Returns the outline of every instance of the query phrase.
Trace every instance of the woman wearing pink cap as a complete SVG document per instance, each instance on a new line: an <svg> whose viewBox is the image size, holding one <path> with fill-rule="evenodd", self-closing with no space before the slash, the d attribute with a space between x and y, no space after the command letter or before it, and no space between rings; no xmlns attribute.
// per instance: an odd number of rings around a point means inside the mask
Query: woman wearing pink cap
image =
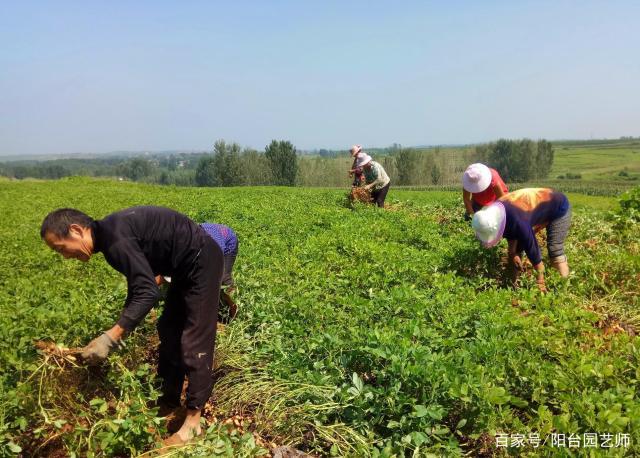
<svg viewBox="0 0 640 458"><path fill-rule="evenodd" d="M371 197L378 207L383 208L387 193L390 186L390 179L383 167L377 162L372 160L371 156L365 153L361 153L357 156L356 167L362 169L364 177L365 183L364 189L371 191Z"/></svg>
<svg viewBox="0 0 640 458"><path fill-rule="evenodd" d="M474 213L483 207L488 205L508 193L508 189L498 172L494 169L480 163L474 163L467 167L463 175L463 199L466 209L467 216L473 216Z"/></svg>

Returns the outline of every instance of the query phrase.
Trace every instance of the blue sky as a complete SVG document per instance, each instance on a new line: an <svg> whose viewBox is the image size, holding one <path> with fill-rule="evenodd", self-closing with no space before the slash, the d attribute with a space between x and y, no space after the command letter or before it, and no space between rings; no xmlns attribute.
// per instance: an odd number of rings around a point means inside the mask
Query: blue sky
<svg viewBox="0 0 640 458"><path fill-rule="evenodd" d="M218 138L261 149L272 139L288 139L300 148L345 148L354 143L371 146L467 143L519 137L556 139L640 135L640 2L634 1L380 2L206 1L87 1L11 2L0 2L0 155L89 152L96 153L120 150L209 149Z"/></svg>

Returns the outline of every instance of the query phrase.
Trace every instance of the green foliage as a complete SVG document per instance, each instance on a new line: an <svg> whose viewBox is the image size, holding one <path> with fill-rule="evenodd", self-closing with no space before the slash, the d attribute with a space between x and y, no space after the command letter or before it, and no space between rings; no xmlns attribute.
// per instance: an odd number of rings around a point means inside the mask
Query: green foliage
<svg viewBox="0 0 640 458"><path fill-rule="evenodd" d="M622 215L628 218L636 221L640 221L640 187L635 187L622 195L619 200Z"/></svg>
<svg viewBox="0 0 640 458"><path fill-rule="evenodd" d="M113 456L125 454L134 455L136 452L155 445L158 437L155 431L162 431L163 420L156 417L156 410L148 407L159 396L152 383L153 376L148 365L143 363L136 368L134 373L121 363L115 361L106 375L105 386L112 388L105 397L84 397L87 393L78 392L81 402L78 406L79 414L76 419L84 417L87 426L76 425L66 438L69 450L77 456ZM51 399L52 405L56 401Z"/></svg>
<svg viewBox="0 0 640 458"><path fill-rule="evenodd" d="M235 186L243 184L244 180L242 165L240 157L240 147L236 142L228 146L222 139L214 144L214 160L216 161L217 181L217 186Z"/></svg>
<svg viewBox="0 0 640 458"><path fill-rule="evenodd" d="M431 183L435 185L440 184L442 176L439 166L436 164L434 164L431 169Z"/></svg>
<svg viewBox="0 0 640 458"><path fill-rule="evenodd" d="M244 172L244 184L249 186L268 185L272 183L272 176L268 161L264 154L252 149L245 149L242 154L241 159Z"/></svg>
<svg viewBox="0 0 640 458"><path fill-rule="evenodd" d="M518 140L499 139L496 143L485 145L477 151L479 157L484 157L487 164L497 169L503 179L507 182L525 182L531 180L546 178L551 170L554 158L553 144L545 140L541 140L536 143L528 139Z"/></svg>
<svg viewBox="0 0 640 458"><path fill-rule="evenodd" d="M265 156L269 163L273 179L273 184L287 186L294 186L296 181L296 176L298 171L297 156L296 150L291 142L282 140L280 141L273 140L265 149Z"/></svg>
<svg viewBox="0 0 640 458"><path fill-rule="evenodd" d="M270 183L271 177L266 156L248 148L241 152L241 147L237 143L227 144L224 140L220 140L215 143L213 155L202 157L197 165L195 176L195 181L198 186L213 186L220 187L246 185L264 185Z"/></svg>
<svg viewBox="0 0 640 458"><path fill-rule="evenodd" d="M195 181L198 186L214 186L217 181L216 168L216 162L213 156L204 156L199 160L197 168L196 167Z"/></svg>
<svg viewBox="0 0 640 458"><path fill-rule="evenodd" d="M419 153L413 149L409 148L402 148L400 146L394 154L397 171L397 185L408 185L414 183L414 176L418 173Z"/></svg>
<svg viewBox="0 0 640 458"><path fill-rule="evenodd" d="M134 158L118 166L116 170L116 174L123 176L132 180L137 181L149 176L153 173L154 167L149 160L140 158Z"/></svg>
<svg viewBox="0 0 640 458"><path fill-rule="evenodd" d="M534 178L539 179L547 178L551 170L554 160L554 152L553 145L549 142L545 140L539 140L537 143L537 153L535 159L536 172Z"/></svg>
<svg viewBox="0 0 640 458"><path fill-rule="evenodd" d="M241 458L264 457L270 451L256 444L254 436L250 433L240 433L236 431L229 432L221 425L212 424L207 430L205 434L204 439L195 444L173 450L167 450L163 457L186 457L184 458L197 456L204 457L236 457Z"/></svg>
<svg viewBox="0 0 640 458"><path fill-rule="evenodd" d="M243 169L240 155L241 149L238 143L226 144L224 140L218 140L214 145L214 152L212 156L201 158L196 171L196 183L200 186L236 186L244 183Z"/></svg>
<svg viewBox="0 0 640 458"><path fill-rule="evenodd" d="M21 446L26 457L55 434L68 454L103 456L145 453L164 431L144 402L158 395L151 369L141 356L154 329L151 316L129 340L126 350L111 357L108 366L99 372L45 365L31 341L45 338L70 346L82 345L114 322L127 292L124 280L98 256L86 264L65 260L44 246L38 235L39 222L51 208L75 206L96 217L133 204L159 204L178 209L198 221L216 221L232 226L242 240L236 268L240 314L219 336L216 351L219 368L214 389L216 416L242 411L255 417L255 432L280 444L291 444L322 456L479 456L485 446L496 455L494 433L631 433L630 456L638 454L640 340L621 329L638 329L640 250L636 226L617 227L604 210L612 199L571 195L575 216L566 247L573 273L566 283L548 268L548 295L539 294L527 276L521 289L504 288L501 259L506 247L481 250L464 219L460 192L390 191L391 211L342 207L343 190L260 188L191 189L73 178L52 182L1 182L0 261L4 267L0 285L0 457ZM170 456L258 456L262 453L253 436L210 423L204 440ZM546 445L535 454L552 457L558 451ZM574 455L589 456L584 448ZM74 397L64 396L67 386Z"/></svg>
<svg viewBox="0 0 640 458"><path fill-rule="evenodd" d="M578 173L574 173L568 172L564 175L560 175L559 174L558 179L578 180L582 179L582 175Z"/></svg>

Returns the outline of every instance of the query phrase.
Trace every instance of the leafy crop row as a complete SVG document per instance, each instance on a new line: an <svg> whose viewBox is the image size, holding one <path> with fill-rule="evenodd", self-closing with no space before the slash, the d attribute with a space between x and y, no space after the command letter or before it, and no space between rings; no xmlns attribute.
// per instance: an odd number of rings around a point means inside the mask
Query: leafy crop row
<svg viewBox="0 0 640 458"><path fill-rule="evenodd" d="M592 208L597 198L575 198L575 217L567 248L573 274L567 283L550 272L548 295L541 295L525 278L523 287L514 291L503 282L501 250L481 250L463 219L460 193L391 192L387 212L364 206L345 207L343 193L331 190L267 188L182 189L69 178L55 183L0 183L2 211L0 305L0 456L58 441L67 451L98 456L144 453L164 430L144 401L158 395L146 355L153 317L131 338L126 351L113 357L104 372L88 373L82 369L49 367L43 377L43 356L34 349L33 340L51 340L70 346L82 345L115 319L125 292L123 279L98 258L85 265L61 259L41 243L37 229L44 213L58 206L76 206L98 217L131 204L158 204L173 207L200 221L218 221L232 226L242 241L237 266L239 317L219 335L217 379L211 408L218 417L235 412L252 416L255 432L266 439L329 455L383 456L496 453L495 433L630 433L632 446L612 452L639 453L640 407L638 396L640 345L637 338L640 247L637 225ZM264 452L251 437L229 432L213 423L206 438L192 453L254 455ZM55 383L69 374L80 374L79 397ZM534 453L551 456L557 451L545 446Z"/></svg>

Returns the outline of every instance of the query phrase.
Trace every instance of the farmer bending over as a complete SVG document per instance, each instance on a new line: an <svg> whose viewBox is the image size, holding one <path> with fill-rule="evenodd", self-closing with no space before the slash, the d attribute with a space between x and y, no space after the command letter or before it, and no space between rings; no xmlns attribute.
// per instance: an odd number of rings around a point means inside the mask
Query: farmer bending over
<svg viewBox="0 0 640 458"><path fill-rule="evenodd" d="M172 280L168 291L163 313L157 324L160 341L158 373L162 380L161 406L171 408L179 407L184 377L188 377L187 400L187 415L181 428L164 442L167 446L185 443L201 433L200 422L201 411L212 392L212 370L220 289L224 261L223 252L203 228L185 216L167 208L145 206L125 209L96 221L82 212L72 209L59 209L49 214L42 223L41 236L49 247L65 257L88 261L94 253L102 252L108 264L127 277L128 292L123 311L114 326L92 341L83 349L82 358L91 364L99 363L140 323L157 301L159 292L154 275L170 276Z"/></svg>
<svg viewBox="0 0 640 458"><path fill-rule="evenodd" d="M535 233L546 226L548 255L552 264L559 272L562 277L568 277L569 269L564 249L564 242L567 236L571 221L571 206L567 198L563 193L546 188L527 188L510 193L475 213L472 222L477 237L486 248L496 245L504 236L508 241L508 254L511 265L518 271L522 270L521 252L524 251L537 272L537 282L540 289L546 291L544 280L544 266Z"/></svg>
<svg viewBox="0 0 640 458"><path fill-rule="evenodd" d="M357 167L362 167L366 184L364 188L371 191L372 197L378 207L383 208L385 199L390 186L390 179L382 166L377 162L372 160L372 159L367 153L360 153L356 162Z"/></svg>
<svg viewBox="0 0 640 458"><path fill-rule="evenodd" d="M466 210L465 218L469 219L475 212L488 205L508 193L508 189L498 172L494 169L480 163L470 164L465 171L463 175L463 199Z"/></svg>

